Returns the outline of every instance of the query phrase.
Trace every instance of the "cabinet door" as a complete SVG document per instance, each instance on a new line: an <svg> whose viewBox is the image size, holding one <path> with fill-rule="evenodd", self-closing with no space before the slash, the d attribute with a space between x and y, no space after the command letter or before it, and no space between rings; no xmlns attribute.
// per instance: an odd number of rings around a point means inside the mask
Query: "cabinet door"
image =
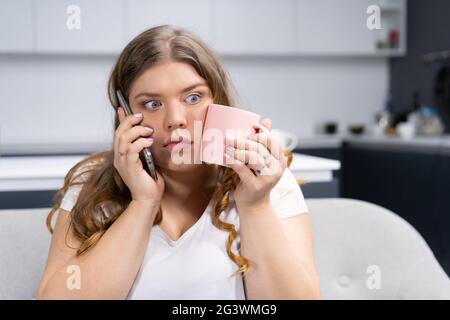
<svg viewBox="0 0 450 320"><path fill-rule="evenodd" d="M39 52L95 53L115 53L119 51L124 43L125 36L123 22L123 0L98 0L94 1L86 0L41 0L35 3L36 9L36 29L37 34L36 49Z"/></svg>
<svg viewBox="0 0 450 320"><path fill-rule="evenodd" d="M449 195L450 185L450 166L448 165L450 162L450 149L444 148L440 150L440 154L435 160L435 166L434 171L436 174L435 179L433 179L434 184L435 196L432 203L430 203L430 212L427 212L438 220L438 221L434 228L441 237L442 254L443 258L439 261L449 276L450 274L450 234L448 231L450 228L450 199Z"/></svg>
<svg viewBox="0 0 450 320"><path fill-rule="evenodd" d="M297 49L300 54L362 54L375 52L375 41L376 31L368 29L366 21L369 16L366 12L368 7L372 4L376 4L377 0L316 0L312 1L308 0L297 0L297 39Z"/></svg>
<svg viewBox="0 0 450 320"><path fill-rule="evenodd" d="M32 0L4 0L1 2L0 15L0 52L31 52L33 44L32 25Z"/></svg>
<svg viewBox="0 0 450 320"><path fill-rule="evenodd" d="M134 0L126 2L126 18L127 40L129 41L143 31L155 26L165 24L170 24L181 27L193 32L206 42L210 41L210 0L197 0L193 1L177 0Z"/></svg>
<svg viewBox="0 0 450 320"><path fill-rule="evenodd" d="M395 147L389 148L382 146L354 142L343 144L343 164L341 180L342 192L342 197L362 200L377 204L392 211L409 222L424 238L441 264L443 264L447 243L444 247L442 240L446 235L441 228L448 219L444 216L449 213L448 200L435 198L441 196L448 197L448 182L440 186L447 188L444 192L438 192L438 177L449 177L450 172L442 167L444 163L438 156L438 147L422 148Z"/></svg>
<svg viewBox="0 0 450 320"><path fill-rule="evenodd" d="M291 0L276 1L270 0L230 0L226 1L214 0L212 4L212 43L214 48L221 54L289 54L294 52L295 46L294 21L295 23L295 2Z"/></svg>

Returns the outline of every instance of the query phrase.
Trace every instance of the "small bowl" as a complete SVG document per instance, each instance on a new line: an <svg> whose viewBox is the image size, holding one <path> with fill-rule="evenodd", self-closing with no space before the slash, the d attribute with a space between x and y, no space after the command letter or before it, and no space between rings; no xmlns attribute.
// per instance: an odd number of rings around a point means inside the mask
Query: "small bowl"
<svg viewBox="0 0 450 320"><path fill-rule="evenodd" d="M349 129L350 133L355 135L359 135L364 133L365 129L364 130L364 126L360 125L352 125L354 126L350 126Z"/></svg>

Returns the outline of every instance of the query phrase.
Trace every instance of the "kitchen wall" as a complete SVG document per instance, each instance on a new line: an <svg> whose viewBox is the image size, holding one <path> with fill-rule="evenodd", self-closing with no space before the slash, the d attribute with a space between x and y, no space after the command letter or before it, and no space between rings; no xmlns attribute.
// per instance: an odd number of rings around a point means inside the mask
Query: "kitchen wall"
<svg viewBox="0 0 450 320"><path fill-rule="evenodd" d="M333 0L247 1L220 1L204 0L187 5L184 1L126 1L122 0L76 1L83 10L83 29L71 32L66 26L68 0L30 1L1 0L3 9L0 17L0 153L84 152L107 148L112 138L113 111L106 96L107 79L122 44L145 28L158 21L193 26L219 53L228 70L240 96L237 106L261 113L263 117L272 117L274 127L291 131L304 138L314 135L322 123L329 121L337 121L342 132L351 124L371 124L375 113L383 107L389 83L389 56L403 54L404 44L397 50L378 51L376 44L392 23L402 29L404 0L347 0L338 2ZM366 8L375 2L383 7L384 30L369 30L366 24ZM209 17L199 22L196 16L186 16L187 9ZM232 27L224 17L233 14L235 20ZM274 25L269 23L271 17L284 22ZM389 17L401 17L397 20L390 21ZM406 37L400 30L402 43ZM251 9L254 15L243 14ZM103 11L106 6L111 10Z"/></svg>
<svg viewBox="0 0 450 320"><path fill-rule="evenodd" d="M432 106L435 105L433 93L433 83L436 72L440 69L440 64L427 65L421 62L422 56L430 52L441 51L450 49L450 40L448 24L450 8L450 1L446 0L435 0L431 2L420 0L408 0L407 34L412 36L408 40L406 57L392 58L390 72L394 108L398 111L408 110L412 102L412 91L417 90L420 96L421 103ZM447 132L450 132L450 108L440 110L447 127Z"/></svg>
<svg viewBox="0 0 450 320"><path fill-rule="evenodd" d="M385 58L363 57L298 57L294 58L229 59L225 60L230 70L237 87L243 98L243 105L250 107L273 119L275 126L294 131L301 136L309 136L315 133L317 125L326 121L337 120L342 126L354 123L370 123L374 113L378 111L382 106L388 82L388 64Z"/></svg>
<svg viewBox="0 0 450 320"><path fill-rule="evenodd" d="M70 150L84 151L88 146L107 144L111 138L113 115L106 94L106 80L116 57L109 55L8 55L2 54L0 58L0 97L2 104L0 111L0 152L7 153L11 150L20 150L20 145L39 150L57 151L73 145ZM274 126L295 132L301 136L309 136L313 134L318 123L335 119L342 125L353 123L370 123L373 115L382 105L388 82L388 65L386 57L249 57L229 56L222 58L240 96L239 106L253 110L273 119Z"/></svg>

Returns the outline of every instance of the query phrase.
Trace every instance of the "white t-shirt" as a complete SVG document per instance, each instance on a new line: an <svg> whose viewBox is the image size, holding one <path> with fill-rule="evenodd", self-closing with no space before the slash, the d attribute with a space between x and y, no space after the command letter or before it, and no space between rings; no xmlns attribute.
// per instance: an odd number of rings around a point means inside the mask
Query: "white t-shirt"
<svg viewBox="0 0 450 320"><path fill-rule="evenodd" d="M142 264L127 299L178 299L182 300L189 299L213 300L217 299L232 300L246 300L242 275L234 276L230 275L239 268L228 256L226 252L226 241L228 237L228 232L220 230L212 224L212 209L213 204L211 200L200 219L193 225L176 241L171 240L159 226L154 226L151 231L146 253ZM270 196L272 205L281 220L298 214L308 213L302 192L295 178L289 169L286 169L276 186L272 190ZM76 201L81 185L75 185L70 188L63 197L60 207L65 210L70 212ZM234 224L239 235L239 218L232 196L228 210L221 213L221 220ZM240 235L233 241L232 252L240 253Z"/></svg>

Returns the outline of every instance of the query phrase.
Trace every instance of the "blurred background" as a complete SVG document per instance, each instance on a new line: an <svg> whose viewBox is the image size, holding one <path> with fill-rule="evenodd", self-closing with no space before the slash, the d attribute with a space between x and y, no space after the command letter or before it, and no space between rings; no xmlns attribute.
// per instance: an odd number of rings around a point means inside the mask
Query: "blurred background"
<svg viewBox="0 0 450 320"><path fill-rule="evenodd" d="M239 94L236 105L273 119L273 126L295 137L292 149L297 157L293 167L306 198L349 198L367 201L391 210L410 223L424 238L445 271L450 274L450 21L450 1L444 0L226 0L169 1L157 0L0 0L0 209L48 207L67 170L80 159L91 152L109 149L112 140L114 112L107 99L106 82L113 63L124 46L141 31L158 24L172 24L192 30L210 45L224 63Z"/></svg>

